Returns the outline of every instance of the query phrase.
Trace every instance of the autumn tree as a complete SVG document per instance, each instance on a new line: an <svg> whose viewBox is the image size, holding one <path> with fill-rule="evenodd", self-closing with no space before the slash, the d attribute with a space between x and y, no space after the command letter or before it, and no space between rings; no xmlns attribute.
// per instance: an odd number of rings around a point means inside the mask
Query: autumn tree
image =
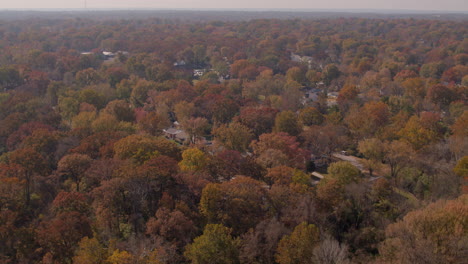
<svg viewBox="0 0 468 264"><path fill-rule="evenodd" d="M83 215L89 215L91 212L91 208L89 202L89 198L87 195L77 192L65 192L61 191L63 192L59 192L52 203L52 211L56 214L67 212L77 212Z"/></svg>
<svg viewBox="0 0 468 264"><path fill-rule="evenodd" d="M261 221L254 229L250 229L247 233L242 236L242 240L240 252L240 258L242 263L252 263L256 262L261 263L271 264L275 263L274 256L280 239L287 233L287 229L283 223L274 218Z"/></svg>
<svg viewBox="0 0 468 264"><path fill-rule="evenodd" d="M215 138L218 141L224 146L229 149L243 152L246 151L253 137L251 130L247 127L237 122L233 122L228 125L222 125L213 131Z"/></svg>
<svg viewBox="0 0 468 264"><path fill-rule="evenodd" d="M319 245L315 247L313 251L314 253L314 258L315 262L325 264L346 264L350 263L348 256L348 246L341 244L336 240L331 237L326 237Z"/></svg>
<svg viewBox="0 0 468 264"><path fill-rule="evenodd" d="M0 190L3 194L0 200L2 203L1 207L5 209L5 214L1 216L4 218L2 226L8 226L10 223L10 219L12 221L17 218L17 213L16 213L10 209L21 207L24 203L25 199L24 191L25 189L24 182L18 173L21 169L19 165L13 164L8 164L0 163ZM2 243L6 251L8 247L3 243ZM5 236L7 236L7 232L5 230Z"/></svg>
<svg viewBox="0 0 468 264"><path fill-rule="evenodd" d="M288 165L292 167L301 168L305 167L305 163L309 158L309 153L307 150L300 148L299 143L296 139L296 137L291 136L284 132L282 133L276 133L264 134L260 136L258 141L254 140L250 145L254 153L259 161L266 161L271 159L272 155L281 160L276 160L280 163L279 165ZM266 165L271 164L275 164L278 162L260 162ZM288 164L280 164L283 162Z"/></svg>
<svg viewBox="0 0 468 264"><path fill-rule="evenodd" d="M131 122L135 120L135 115L133 110L130 105L130 104L123 100L115 100L108 103L103 111L114 116L120 121Z"/></svg>
<svg viewBox="0 0 468 264"><path fill-rule="evenodd" d="M352 104L356 103L358 98L359 91L357 87L353 85L345 85L339 92L338 99L337 97L337 102L342 112L347 112Z"/></svg>
<svg viewBox="0 0 468 264"><path fill-rule="evenodd" d="M231 73L233 77L243 79L255 79L258 73L257 68L254 64L244 59L240 59L242 60L238 60L231 64L230 73Z"/></svg>
<svg viewBox="0 0 468 264"><path fill-rule="evenodd" d="M293 67L289 69L288 70L286 73L286 78L291 81L294 81L300 84L305 82L305 78L306 79L304 70L298 67Z"/></svg>
<svg viewBox="0 0 468 264"><path fill-rule="evenodd" d="M300 124L296 115L291 111L283 111L278 114L275 119L275 124L274 131L278 133L279 132L283 132L287 133L292 136L296 136L299 135L302 130L302 128Z"/></svg>
<svg viewBox="0 0 468 264"><path fill-rule="evenodd" d="M439 79L442 74L443 73L446 66L443 62L434 62L432 63L427 63L422 65L419 73L420 73L421 76L425 78L434 78Z"/></svg>
<svg viewBox="0 0 468 264"><path fill-rule="evenodd" d="M144 118L139 121L139 127L151 135L156 136L162 135L163 131L163 129L165 129L169 127L171 123L168 116L160 113L155 112L151 112L147 114L146 114Z"/></svg>
<svg viewBox="0 0 468 264"><path fill-rule="evenodd" d="M32 121L21 125L17 130L9 135L7 140L6 142L7 146L10 151L14 150L19 147L22 142L29 136L30 136L35 132L33 131L41 130L45 130L50 133L55 129L49 125L44 124L36 121Z"/></svg>
<svg viewBox="0 0 468 264"><path fill-rule="evenodd" d="M136 263L134 262L138 260L137 259L134 255L129 252L125 250L121 250L117 249L112 252L112 254L107 258L106 262L112 264L127 264Z"/></svg>
<svg viewBox="0 0 468 264"><path fill-rule="evenodd" d="M326 177L322 180L321 180L317 186L316 194L317 196L317 200L319 201L318 206L319 210L331 211L339 205L344 199L344 186L338 180L337 178Z"/></svg>
<svg viewBox="0 0 468 264"><path fill-rule="evenodd" d="M24 148L12 152L9 156L9 163L18 165L17 177L24 180L24 186L25 204L28 206L30 202L31 194L33 186L34 178L36 176L44 176L49 170L49 168L46 161L41 154L34 150L30 148Z"/></svg>
<svg viewBox="0 0 468 264"><path fill-rule="evenodd" d="M386 239L381 243L379 251L381 254L381 259L387 263L396 262L407 263L412 262L439 263L461 263L466 256L462 253L467 251L467 245L463 242L466 238L468 218L468 203L467 196L463 195L455 200L445 201L440 201L430 204L425 208L408 213L404 218L396 223L389 225L386 229Z"/></svg>
<svg viewBox="0 0 468 264"><path fill-rule="evenodd" d="M308 108L301 109L299 115L299 119L301 123L305 126L317 125L321 125L324 120L324 118L322 114L317 108L313 107L306 107Z"/></svg>
<svg viewBox="0 0 468 264"><path fill-rule="evenodd" d="M16 68L9 66L11 67L5 67L5 66L0 68L0 85L5 89L11 89L20 85L23 81L19 72Z"/></svg>
<svg viewBox="0 0 468 264"><path fill-rule="evenodd" d="M71 121L71 125L72 129L76 130L81 132L83 136L88 136L92 134L92 125L93 121L95 121L97 117L96 112L92 111L93 112L84 111L73 117Z"/></svg>
<svg viewBox="0 0 468 264"><path fill-rule="evenodd" d="M64 175L69 177L75 182L76 188L76 192L79 192L80 188L80 184L85 172L90 166L92 161L90 157L86 155L80 154L70 154L63 157L58 163L58 171Z"/></svg>
<svg viewBox="0 0 468 264"><path fill-rule="evenodd" d="M210 126L207 119L202 117L198 117L196 118L191 118L182 122L181 124L187 134L189 135L190 143L195 143L197 138L199 138L207 134L210 128Z"/></svg>
<svg viewBox="0 0 468 264"><path fill-rule="evenodd" d="M148 137L140 135L132 135L119 140L115 143L114 147L115 157L122 159L132 159L138 163L142 163L152 157L161 153L160 151L161 149L158 145L158 140Z"/></svg>
<svg viewBox="0 0 468 264"><path fill-rule="evenodd" d="M462 192L466 194L468 191L468 156L465 156L459 160L453 170L458 176L462 178Z"/></svg>
<svg viewBox="0 0 468 264"><path fill-rule="evenodd" d="M207 166L208 162L209 159L205 153L197 148L191 148L184 151L183 151L182 155L182 159L179 164L179 168L180 167L182 171L198 171L202 170Z"/></svg>
<svg viewBox="0 0 468 264"><path fill-rule="evenodd" d="M449 139L449 146L451 150L454 154L456 159L458 159L462 156L466 154L466 150L468 146L467 140L468 136L468 111L464 111L456 120L454 124L450 127L453 134Z"/></svg>
<svg viewBox="0 0 468 264"><path fill-rule="evenodd" d="M93 159L97 159L99 157L111 157L114 155L113 146L115 142L126 136L126 133L121 131L105 131L101 132L95 133L81 140L79 145L71 150L70 152L84 154L89 156Z"/></svg>
<svg viewBox="0 0 468 264"><path fill-rule="evenodd" d="M223 150L210 157L210 160L207 169L214 178L225 180L229 180L237 175L246 175L251 177L255 179L260 179L263 175L263 168L255 162L253 158L249 156L245 156L241 153L237 151L231 150Z"/></svg>
<svg viewBox="0 0 468 264"><path fill-rule="evenodd" d="M132 123L123 121L119 121L115 116L108 114L104 112L101 112L96 119L91 122L91 128L94 133L96 133L108 131L112 132L113 131L123 131L128 133L132 133L136 130Z"/></svg>
<svg viewBox="0 0 468 264"><path fill-rule="evenodd" d="M388 142L384 143L384 147L385 153L384 160L390 167L390 175L393 179L396 184L398 175L402 169L406 166L410 164L413 154L414 156L414 152L411 147L411 146L404 142L394 140L396 141Z"/></svg>
<svg viewBox="0 0 468 264"><path fill-rule="evenodd" d="M86 236L90 237L92 234L90 224L88 218L77 212L65 212L59 214L49 221L44 221L37 230L38 241L41 246L51 253L54 259L60 262L70 262L74 254L75 249L81 239Z"/></svg>
<svg viewBox="0 0 468 264"><path fill-rule="evenodd" d="M375 138L370 138L372 139L366 139L362 141L359 142L358 147L359 152L360 152L367 158L365 162L365 164L369 171L370 176L372 177L374 169L379 167L380 166L384 156L384 146L382 142L380 140Z"/></svg>
<svg viewBox="0 0 468 264"><path fill-rule="evenodd" d="M245 98L255 100L261 100L269 96L273 95L277 95L282 92L286 82L283 76L279 75L273 75L273 71L269 70L263 70L260 74L254 81L248 82L243 84L242 91L242 96Z"/></svg>
<svg viewBox="0 0 468 264"><path fill-rule="evenodd" d="M352 109L346 118L345 121L349 128L353 132L360 137L364 137L373 135L380 130L387 124L389 120L390 114L388 107L385 103L381 102L376 102L372 101L367 103L361 108L356 108Z"/></svg>
<svg viewBox="0 0 468 264"><path fill-rule="evenodd" d="M330 85L330 84L334 79L338 78L341 74L340 70L338 68L335 64L328 64L330 65L326 65L322 73L322 78L326 85Z"/></svg>
<svg viewBox="0 0 468 264"><path fill-rule="evenodd" d="M87 88L80 91L78 99L79 99L80 103L87 103L92 105L99 109L103 108L105 105L107 100L103 93L94 89L90 88Z"/></svg>
<svg viewBox="0 0 468 264"><path fill-rule="evenodd" d="M131 206L129 204L128 179L120 177L100 182L102 185L94 189L91 193L93 200L92 205L96 219L95 223L98 228L100 228L102 233L115 236L119 236L125 230L122 230L126 223Z"/></svg>
<svg viewBox="0 0 468 264"><path fill-rule="evenodd" d="M145 104L148 97L148 92L154 87L154 83L150 81L143 80L139 80L133 88L131 92L130 99L131 104L135 107L140 107L144 105Z"/></svg>
<svg viewBox="0 0 468 264"><path fill-rule="evenodd" d="M441 109L446 109L449 105L456 97L456 93L445 85L438 84L430 87L429 88L427 92L426 98L431 102L441 107Z"/></svg>
<svg viewBox="0 0 468 264"><path fill-rule="evenodd" d="M292 180L294 173L294 169L290 167L284 166L279 166L272 168L268 169L268 173L265 176L265 178L276 184L289 185L292 181Z"/></svg>
<svg viewBox="0 0 468 264"><path fill-rule="evenodd" d="M78 112L80 103L76 98L59 96L58 103L58 108L63 119L70 121Z"/></svg>
<svg viewBox="0 0 468 264"><path fill-rule="evenodd" d="M75 78L77 83L82 86L88 86L90 85L99 83L101 80L101 78L98 72L95 70L91 68L87 68L89 69L82 70L76 73L76 77Z"/></svg>
<svg viewBox="0 0 468 264"><path fill-rule="evenodd" d="M194 230L195 228L192 220L191 220L181 212L178 210L171 211L171 210L165 207L159 208L154 217L149 219L146 225L146 233L152 237L155 240L160 237L162 237L168 241L178 244L179 246L183 246L187 244L193 236Z"/></svg>
<svg viewBox="0 0 468 264"><path fill-rule="evenodd" d="M60 140L62 134L56 131L50 131L46 129L38 129L33 131L31 135L27 136L21 143L21 148L30 148L36 151L42 155L46 161L49 166L55 163L56 158L55 153L59 144Z"/></svg>
<svg viewBox="0 0 468 264"><path fill-rule="evenodd" d="M108 81L111 87L115 88L118 83L125 79L128 79L129 76L126 70L122 68L118 67L112 67L107 69L106 73Z"/></svg>
<svg viewBox="0 0 468 264"><path fill-rule="evenodd" d="M426 126L428 124L423 123L421 119L416 116L412 116L406 124L398 133L401 136L402 140L410 144L413 149L418 150L426 146L435 141L439 138L439 134L433 128Z"/></svg>
<svg viewBox="0 0 468 264"><path fill-rule="evenodd" d="M349 144L349 139L348 132L344 126L328 124L324 126L311 126L302 132L300 136L304 143L304 146L316 156L321 155L331 155L335 151L339 149L345 149Z"/></svg>
<svg viewBox="0 0 468 264"><path fill-rule="evenodd" d="M138 174L155 179L160 178L158 181L159 185L166 186L170 180L170 178L178 172L177 161L170 157L163 155L159 155L148 160L137 169L136 174Z"/></svg>
<svg viewBox="0 0 468 264"><path fill-rule="evenodd" d="M219 99L214 101L212 105L209 109L209 110L212 114L212 118L213 122L218 123L227 123L231 121L231 120L239 110L239 106L238 105L234 100L227 98L221 98Z"/></svg>
<svg viewBox="0 0 468 264"><path fill-rule="evenodd" d="M313 257L313 250L317 245L320 241L320 236L318 228L315 225L304 222L294 228L294 231L289 235L284 236L279 242L276 257L276 261L281 264L315 263Z"/></svg>
<svg viewBox="0 0 468 264"><path fill-rule="evenodd" d="M257 137L265 133L270 133L275 123L275 118L278 111L276 109L265 107L246 107L241 109L239 119L241 123L250 128Z"/></svg>
<svg viewBox="0 0 468 264"><path fill-rule="evenodd" d="M220 223L233 228L233 232L237 234L242 233L253 227L264 218L268 206L268 202L265 190L262 183L251 178L243 176L238 176L228 182L224 182L220 184L208 184L203 190L200 202L200 210L203 216L205 216L210 223Z"/></svg>
<svg viewBox="0 0 468 264"><path fill-rule="evenodd" d="M271 102L273 106L284 111L285 110L294 111L294 112L300 109L302 102L301 102L303 98L304 94L301 90L302 86L298 83L294 81L287 81L283 88L282 92L279 99L277 103L273 102ZM270 101L274 101L271 98L274 96L270 96L270 100Z"/></svg>
<svg viewBox="0 0 468 264"><path fill-rule="evenodd" d="M404 89L404 94L410 98L413 102L417 100L417 99L421 99L425 97L427 91L424 83L422 78L416 77L414 78L408 78L401 82L401 85Z"/></svg>
<svg viewBox="0 0 468 264"><path fill-rule="evenodd" d="M467 126L468 122L468 112L466 109L456 120L454 124L451 126L451 130L452 130L454 136L461 137L468 137L468 130Z"/></svg>
<svg viewBox="0 0 468 264"><path fill-rule="evenodd" d="M158 155L151 158L140 165L130 163L126 162L125 165L120 167L118 172L114 173L116 177L123 178L124 186L117 183L117 187L124 189L123 198L126 200L123 205L116 206L124 206L123 216L125 220L122 224L127 227L120 230L121 234L126 237L130 236L133 232L137 234L144 231L144 223L142 220L154 215L158 207L160 200L164 198L164 192L168 191L174 187L176 183L174 177L178 172L177 161L169 157L162 155ZM120 199L118 195L116 199ZM119 193L114 194L119 195Z"/></svg>
<svg viewBox="0 0 468 264"><path fill-rule="evenodd" d="M357 168L350 163L345 161L341 161L333 163L328 167L327 171L330 176L335 179L341 184L345 185L346 184L359 182L361 179L361 173L358 168Z"/></svg>
<svg viewBox="0 0 468 264"><path fill-rule="evenodd" d="M183 123L186 120L190 119L195 112L195 107L193 103L185 102L187 101L183 101L178 103L174 106L174 112L176 116L179 123Z"/></svg>
<svg viewBox="0 0 468 264"><path fill-rule="evenodd" d="M192 263L197 264L208 263L231 264L239 263L239 241L231 236L231 231L230 229L218 224L208 224L205 228L202 235L196 238L193 243L187 246L184 254Z"/></svg>
<svg viewBox="0 0 468 264"><path fill-rule="evenodd" d="M441 79L447 82L451 82L458 83L462 80L462 78L468 74L468 66L464 65L456 65L444 71L441 77Z"/></svg>
<svg viewBox="0 0 468 264"><path fill-rule="evenodd" d="M79 242L77 251L73 259L73 263L80 264L94 263L99 264L104 264L108 256L106 250L96 238L91 238L85 237Z"/></svg>
<svg viewBox="0 0 468 264"><path fill-rule="evenodd" d="M116 84L116 88L115 90L116 96L118 99L127 100L130 98L132 92L132 88L135 86L139 79L137 77L133 76L129 79L123 79L120 83Z"/></svg>

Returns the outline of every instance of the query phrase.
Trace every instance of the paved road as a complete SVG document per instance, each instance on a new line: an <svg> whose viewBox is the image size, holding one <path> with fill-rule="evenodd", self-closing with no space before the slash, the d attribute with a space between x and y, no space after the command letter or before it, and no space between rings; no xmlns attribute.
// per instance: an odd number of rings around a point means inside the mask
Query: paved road
<svg viewBox="0 0 468 264"><path fill-rule="evenodd" d="M332 156L336 158L341 160L350 162L350 163L356 167L362 172L365 170L363 165L362 165L357 157L351 156L343 155L339 153L333 153Z"/></svg>
<svg viewBox="0 0 468 264"><path fill-rule="evenodd" d="M343 155L339 153L333 153L332 156L338 159L349 162L356 167L363 173L368 173L368 172L361 163L358 157ZM382 178L382 176L374 176L369 178L369 181L372 182L380 178Z"/></svg>
<svg viewBox="0 0 468 264"><path fill-rule="evenodd" d="M352 156L343 155L339 153L333 153L332 156L340 160L346 161L351 163L352 165L356 167L363 173L367 173L367 171L361 163L359 158ZM320 180L324 178L325 177L321 174L317 172L314 172L311 174ZM367 181L372 182L380 178L383 178L380 176L369 177ZM318 182L319 181L315 182L318 183Z"/></svg>

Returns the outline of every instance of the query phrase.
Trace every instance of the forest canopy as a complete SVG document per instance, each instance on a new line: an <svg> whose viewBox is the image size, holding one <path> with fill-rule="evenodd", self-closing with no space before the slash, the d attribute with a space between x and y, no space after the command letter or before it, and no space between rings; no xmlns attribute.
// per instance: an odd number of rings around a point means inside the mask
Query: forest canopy
<svg viewBox="0 0 468 264"><path fill-rule="evenodd" d="M423 15L417 19L401 16L344 15L307 17L306 13L291 17L285 12L275 18L247 13L231 13L223 19L221 13L200 19L200 13L182 13L148 14L121 18L119 12L67 17L62 13L11 18L7 12L0 12L0 206L0 263L392 263L460 263L467 259L468 246L468 21L466 16L438 17Z"/></svg>

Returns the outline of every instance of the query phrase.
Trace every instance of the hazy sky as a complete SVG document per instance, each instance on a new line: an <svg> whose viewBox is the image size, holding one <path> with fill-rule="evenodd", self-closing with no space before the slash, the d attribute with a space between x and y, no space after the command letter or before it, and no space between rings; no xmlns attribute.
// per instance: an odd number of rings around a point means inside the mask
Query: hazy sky
<svg viewBox="0 0 468 264"><path fill-rule="evenodd" d="M231 8L238 9L249 8L274 9L272 8L307 9L394 9L417 10L463 11L468 11L468 0L4 0L0 0L0 9L11 8L80 8L84 8L86 1L88 8L191 8L224 8Z"/></svg>

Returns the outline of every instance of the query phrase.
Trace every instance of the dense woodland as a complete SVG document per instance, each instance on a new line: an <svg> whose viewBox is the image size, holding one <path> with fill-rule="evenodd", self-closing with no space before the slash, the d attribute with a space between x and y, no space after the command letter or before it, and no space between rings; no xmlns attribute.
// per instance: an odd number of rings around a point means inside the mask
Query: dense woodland
<svg viewBox="0 0 468 264"><path fill-rule="evenodd" d="M104 19L90 18L0 20L0 263L197 263L279 263L466 263L468 254L468 20L380 19L353 18L182 22L154 17L139 19ZM176 131L186 137L174 136L167 131Z"/></svg>

